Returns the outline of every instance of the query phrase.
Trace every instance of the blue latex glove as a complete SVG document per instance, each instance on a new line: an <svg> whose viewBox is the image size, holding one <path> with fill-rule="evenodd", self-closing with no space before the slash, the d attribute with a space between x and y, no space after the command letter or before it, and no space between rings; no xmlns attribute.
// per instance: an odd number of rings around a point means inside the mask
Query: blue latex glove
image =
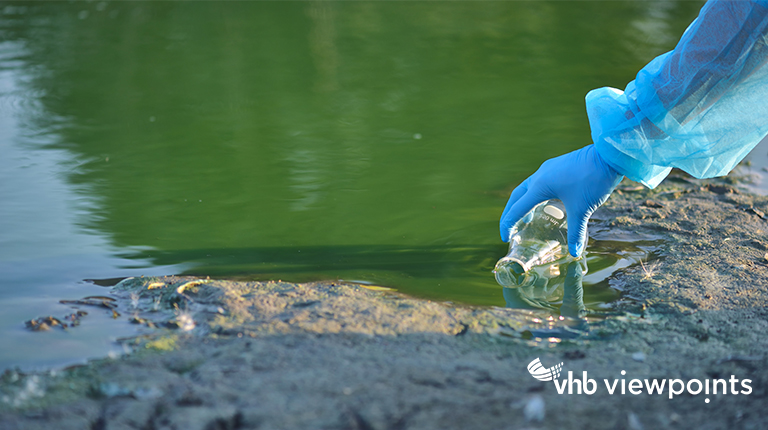
<svg viewBox="0 0 768 430"><path fill-rule="evenodd" d="M552 199L558 199L563 202L568 216L568 237L569 253L576 258L584 251L587 235L587 223L593 212L604 203L623 177L602 159L593 144L572 152L549 160L542 164L540 168L513 191L500 219L500 233L503 241L508 243L510 228L539 203Z"/></svg>

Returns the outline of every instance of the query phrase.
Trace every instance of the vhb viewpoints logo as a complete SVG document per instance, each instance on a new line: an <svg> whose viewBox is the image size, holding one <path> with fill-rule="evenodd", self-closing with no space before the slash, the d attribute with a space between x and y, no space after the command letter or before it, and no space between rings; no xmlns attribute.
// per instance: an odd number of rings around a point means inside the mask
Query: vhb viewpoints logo
<svg viewBox="0 0 768 430"><path fill-rule="evenodd" d="M527 368L530 374L535 378L541 381L554 381L559 377L561 370L563 366L563 362L555 365L549 368L544 368L540 361L538 357L531 362L530 362Z"/></svg>
<svg viewBox="0 0 768 430"><path fill-rule="evenodd" d="M655 378L637 378L633 379L625 378L627 371L621 369L620 373L622 377L602 380L609 395L624 395L628 393L632 395L639 395L645 392L649 395L661 395L666 391L670 400L684 393L694 396L701 394L706 396L713 395L750 395L752 391L752 379L744 379L740 380L734 375L730 375L730 378L696 379L685 380L674 378L667 379ZM594 395L600 387L598 380L589 378L587 371L582 371L582 377L574 376L574 371L568 371L567 377L562 380L558 379L564 364L561 362L549 368L544 368L538 357L528 364L527 369L534 378L540 381L553 381L556 388L557 394L579 394ZM704 403L710 403L709 397L704 397Z"/></svg>

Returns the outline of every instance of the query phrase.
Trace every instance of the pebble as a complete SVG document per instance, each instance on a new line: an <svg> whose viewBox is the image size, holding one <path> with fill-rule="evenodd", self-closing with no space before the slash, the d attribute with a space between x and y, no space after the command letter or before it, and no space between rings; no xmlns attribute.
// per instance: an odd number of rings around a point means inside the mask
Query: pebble
<svg viewBox="0 0 768 430"><path fill-rule="evenodd" d="M523 411L526 421L536 421L540 422L544 420L545 414L545 403L542 397L538 395L534 395L529 398L524 407Z"/></svg>
<svg viewBox="0 0 768 430"><path fill-rule="evenodd" d="M637 415L632 412L628 412L628 428L631 430L642 430L644 429Z"/></svg>

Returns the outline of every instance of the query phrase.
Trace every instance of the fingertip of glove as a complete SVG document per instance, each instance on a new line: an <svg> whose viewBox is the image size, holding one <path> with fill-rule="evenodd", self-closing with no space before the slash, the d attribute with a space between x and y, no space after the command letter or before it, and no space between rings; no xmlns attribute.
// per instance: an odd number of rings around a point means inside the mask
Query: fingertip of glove
<svg viewBox="0 0 768 430"><path fill-rule="evenodd" d="M568 247L570 248L569 249L569 253L572 257L576 258L580 257L583 251L583 244L579 243Z"/></svg>
<svg viewBox="0 0 768 430"><path fill-rule="evenodd" d="M505 237L504 230L502 230L501 232L500 230L500 235L502 242L508 243L507 242L509 241L508 234Z"/></svg>

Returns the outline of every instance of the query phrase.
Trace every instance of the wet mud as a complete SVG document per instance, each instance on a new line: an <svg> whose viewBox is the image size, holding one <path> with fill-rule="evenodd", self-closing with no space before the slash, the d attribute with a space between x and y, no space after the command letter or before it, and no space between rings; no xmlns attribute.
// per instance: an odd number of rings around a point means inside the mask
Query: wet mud
<svg viewBox="0 0 768 430"><path fill-rule="evenodd" d="M544 429L567 428L600 429L759 429L768 427L765 409L768 393L768 198L742 192L728 182L702 182L675 175L654 191L625 182L596 214L590 228L593 234L657 240L653 258L615 273L608 282L623 295L605 315L561 315L533 310L470 307L416 299L377 287L332 283L234 282L192 278L132 278L111 289L118 311L143 328L144 335L121 340L129 354L63 370L30 374L8 371L0 377L0 429L244 429L248 428L349 429L430 429L461 428ZM558 383L587 376L577 390L534 378L527 366L538 358L533 374L546 379L546 370L563 363ZM660 395L637 389L631 380L671 384ZM613 395L603 381L614 383Z"/></svg>

